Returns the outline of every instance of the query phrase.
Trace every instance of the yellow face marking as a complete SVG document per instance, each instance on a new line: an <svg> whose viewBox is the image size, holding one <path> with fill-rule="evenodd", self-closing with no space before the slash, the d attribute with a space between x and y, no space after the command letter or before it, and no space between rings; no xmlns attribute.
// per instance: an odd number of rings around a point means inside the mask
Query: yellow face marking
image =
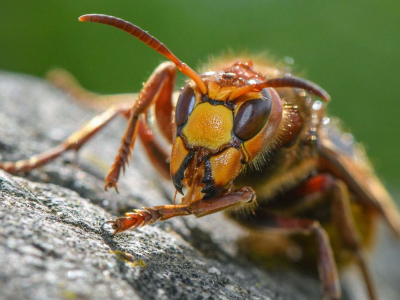
<svg viewBox="0 0 400 300"><path fill-rule="evenodd" d="M177 137L174 142L172 150L170 168L172 176L174 176L178 171L187 155L189 154L189 152L185 147L183 141L181 137Z"/></svg>
<svg viewBox="0 0 400 300"><path fill-rule="evenodd" d="M220 85L217 83L213 81L209 81L211 82L208 82L208 96L209 98L214 100L217 94L220 90Z"/></svg>
<svg viewBox="0 0 400 300"><path fill-rule="evenodd" d="M230 95L237 87L235 86L228 86L226 87L222 87L216 95L215 98L215 100L220 100L224 101L228 99Z"/></svg>
<svg viewBox="0 0 400 300"><path fill-rule="evenodd" d="M236 178L239 173L242 166L240 162L240 151L232 147L225 150L219 154L210 158L212 176L213 176L215 186L219 187L223 187L230 183L234 179Z"/></svg>
<svg viewBox="0 0 400 300"><path fill-rule="evenodd" d="M211 81L207 83L208 87L208 97L213 100L218 100L223 101L227 100L232 92L237 89L237 86L227 86L221 87L219 83Z"/></svg>
<svg viewBox="0 0 400 300"><path fill-rule="evenodd" d="M222 105L212 105L206 102L198 105L193 111L182 131L188 142L193 147L203 147L215 151L220 149L224 145L231 141L231 132L233 128L233 114L231 110Z"/></svg>

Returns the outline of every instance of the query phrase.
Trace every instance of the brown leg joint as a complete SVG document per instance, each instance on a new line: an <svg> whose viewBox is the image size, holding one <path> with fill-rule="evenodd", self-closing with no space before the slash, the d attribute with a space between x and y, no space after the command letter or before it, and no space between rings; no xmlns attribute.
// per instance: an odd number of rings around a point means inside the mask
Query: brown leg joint
<svg viewBox="0 0 400 300"><path fill-rule="evenodd" d="M151 208L138 209L133 212L127 214L123 217L119 218L114 221L106 222L112 224L112 229L114 229L114 235L129 229L133 230L139 227L156 222L160 220L166 220L173 217L189 215L193 214L197 217L201 217L210 214L215 213L228 208L255 201L256 197L253 188L246 187L232 193L220 195L211 199L197 201L187 205L172 205L158 206Z"/></svg>

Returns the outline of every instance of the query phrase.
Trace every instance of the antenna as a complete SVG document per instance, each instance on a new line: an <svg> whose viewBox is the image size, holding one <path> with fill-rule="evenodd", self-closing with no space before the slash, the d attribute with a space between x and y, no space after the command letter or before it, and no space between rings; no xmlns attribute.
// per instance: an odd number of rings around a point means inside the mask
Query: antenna
<svg viewBox="0 0 400 300"><path fill-rule="evenodd" d="M140 40L153 49L158 52L171 61L176 65L179 71L186 75L194 81L203 94L207 94L207 88L205 84L199 75L192 69L186 64L181 61L162 43L154 37L137 26L133 24L122 19L111 16L99 14L87 14L79 17L79 21L84 22L88 22L99 23L109 25L120 29L132 35Z"/></svg>
<svg viewBox="0 0 400 300"><path fill-rule="evenodd" d="M319 97L326 102L330 102L330 96L326 91L316 84L310 81L304 79L293 77L283 77L271 79L261 83L249 85L237 89L230 95L229 100L234 100L240 96L249 92L260 91L264 88L272 87L274 88L289 87L300 88L308 91L314 94Z"/></svg>

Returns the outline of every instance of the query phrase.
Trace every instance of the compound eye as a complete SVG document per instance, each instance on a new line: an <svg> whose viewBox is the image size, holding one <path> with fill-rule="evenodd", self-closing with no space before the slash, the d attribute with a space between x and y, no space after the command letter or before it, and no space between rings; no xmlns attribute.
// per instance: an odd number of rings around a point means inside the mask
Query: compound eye
<svg viewBox="0 0 400 300"><path fill-rule="evenodd" d="M236 116L234 124L234 134L239 138L244 141L249 139L256 135L264 126L268 119L271 111L272 102L270 97L266 97L261 99L250 100L242 104Z"/></svg>
<svg viewBox="0 0 400 300"><path fill-rule="evenodd" d="M194 107L195 103L195 94L193 90L193 89L188 86L186 86L182 91L179 97L176 109L175 120L176 118L176 126L178 127L184 124L188 119L189 114L191 113Z"/></svg>

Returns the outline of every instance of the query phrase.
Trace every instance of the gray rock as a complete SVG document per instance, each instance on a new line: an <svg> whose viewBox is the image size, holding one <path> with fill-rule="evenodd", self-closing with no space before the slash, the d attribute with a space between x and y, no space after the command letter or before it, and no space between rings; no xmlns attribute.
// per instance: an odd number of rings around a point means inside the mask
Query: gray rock
<svg viewBox="0 0 400 300"><path fill-rule="evenodd" d="M289 268L261 269L239 255L235 241L246 233L222 214L217 214L197 220L192 217L176 218L112 237L104 222L114 218L123 212L133 208L171 203L174 192L171 185L158 177L139 145L135 149L130 168L119 184L120 194L103 191L103 178L116 153L125 123L121 118L112 123L81 150L79 167L71 163L73 157L70 153L41 168L25 174L23 179L0 171L0 299L275 299L319 299L320 285L318 278ZM94 112L79 107L67 95L45 82L28 76L0 73L0 161L23 159L56 145L94 116ZM384 253L374 260L375 274L379 274L382 299L398 299L400 245L387 237L378 253ZM344 299L363 299L363 287L350 271L343 277Z"/></svg>

